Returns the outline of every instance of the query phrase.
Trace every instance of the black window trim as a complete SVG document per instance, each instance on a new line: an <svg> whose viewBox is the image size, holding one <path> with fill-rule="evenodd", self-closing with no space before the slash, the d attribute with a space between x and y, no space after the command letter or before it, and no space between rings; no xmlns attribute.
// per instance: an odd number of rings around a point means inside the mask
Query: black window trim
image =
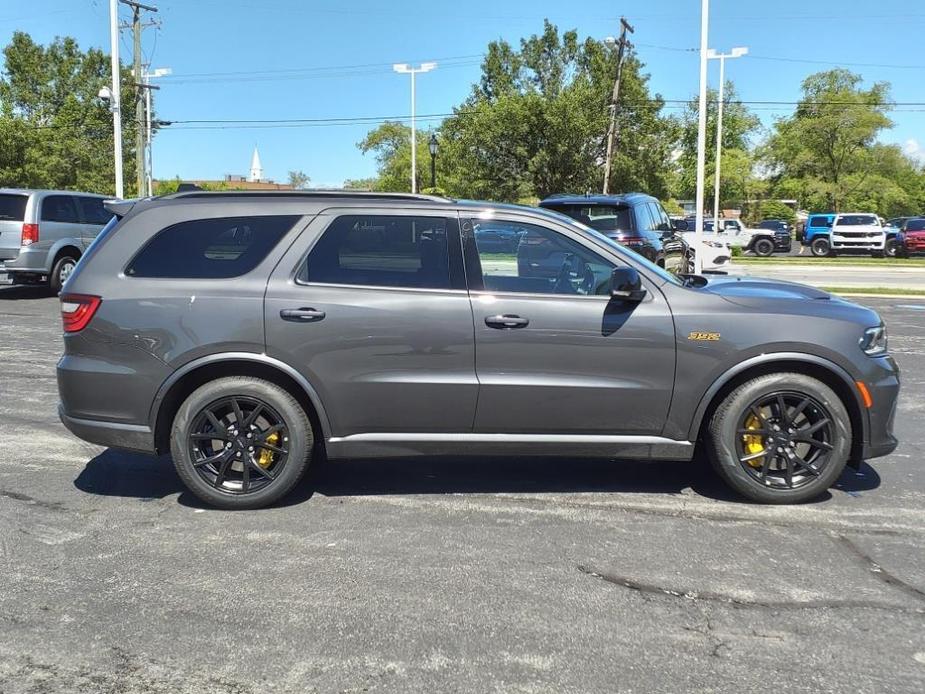
<svg viewBox="0 0 925 694"><path fill-rule="evenodd" d="M312 220L310 226L316 223L323 224L291 270L290 281L299 286L312 287L325 287L385 291L442 293L463 294L467 293L466 280L460 237L460 221L458 213L454 210L433 208L377 207L341 207L322 210ZM387 217L391 216L440 218L445 220L447 233L449 288L399 286L322 282L302 278L303 271L305 271L310 254L328 229L340 218L345 216L358 216Z"/></svg>

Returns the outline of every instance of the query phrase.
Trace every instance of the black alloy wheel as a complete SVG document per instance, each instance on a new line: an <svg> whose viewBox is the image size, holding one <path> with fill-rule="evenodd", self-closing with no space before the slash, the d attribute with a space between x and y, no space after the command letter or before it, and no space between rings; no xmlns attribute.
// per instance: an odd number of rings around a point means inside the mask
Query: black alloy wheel
<svg viewBox="0 0 925 694"><path fill-rule="evenodd" d="M201 479L216 489L232 494L246 494L258 492L276 479L286 465L289 455L289 432L281 416L267 403L252 397L229 397L207 405L195 418L188 437L189 452L193 467Z"/></svg>
<svg viewBox="0 0 925 694"><path fill-rule="evenodd" d="M833 450L834 426L832 415L822 404L812 397L801 393L784 391L764 395L750 404L740 418L737 434L736 453L743 469L758 482L773 489L797 489L817 478L824 472Z"/></svg>

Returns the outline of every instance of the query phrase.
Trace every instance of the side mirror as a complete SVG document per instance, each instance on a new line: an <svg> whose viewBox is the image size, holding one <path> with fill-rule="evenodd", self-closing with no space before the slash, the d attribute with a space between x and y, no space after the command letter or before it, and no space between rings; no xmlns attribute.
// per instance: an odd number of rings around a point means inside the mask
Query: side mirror
<svg viewBox="0 0 925 694"><path fill-rule="evenodd" d="M641 279L638 273L634 268L628 267L618 267L613 270L611 278L611 296L617 300L639 302L646 296L646 290L641 287Z"/></svg>
<svg viewBox="0 0 925 694"><path fill-rule="evenodd" d="M676 220L672 222L672 229L676 231L686 231L690 228L686 220Z"/></svg>

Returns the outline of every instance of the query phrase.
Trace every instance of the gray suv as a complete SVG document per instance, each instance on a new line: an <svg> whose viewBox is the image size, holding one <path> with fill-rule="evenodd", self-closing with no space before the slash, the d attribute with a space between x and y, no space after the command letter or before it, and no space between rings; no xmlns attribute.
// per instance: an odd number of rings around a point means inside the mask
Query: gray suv
<svg viewBox="0 0 925 694"><path fill-rule="evenodd" d="M172 455L178 474L199 498L223 508L255 508L274 502L294 487L313 459L438 454L602 456L618 459L691 460L701 447L725 482L751 500L785 504L819 496L836 480L846 465L894 451L892 423L899 386L897 366L887 352L886 331L877 313L810 287L759 279L673 275L576 220L546 210L400 194L338 193L192 193L108 205L116 215L69 278L61 296L65 351L58 365L61 419L74 434L96 444ZM479 246L482 227L542 246L560 260L556 273L524 273L516 252L495 242Z"/></svg>
<svg viewBox="0 0 925 694"><path fill-rule="evenodd" d="M103 206L105 196L65 191L14 189L0 189L0 259L13 283L47 282L53 291L59 291L85 250L112 216Z"/></svg>

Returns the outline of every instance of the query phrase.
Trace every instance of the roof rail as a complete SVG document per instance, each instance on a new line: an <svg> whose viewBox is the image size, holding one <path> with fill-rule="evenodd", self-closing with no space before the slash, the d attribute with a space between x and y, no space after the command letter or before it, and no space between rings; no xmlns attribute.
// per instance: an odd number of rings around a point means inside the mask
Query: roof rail
<svg viewBox="0 0 925 694"><path fill-rule="evenodd" d="M335 190L276 191L254 191L242 190L236 191L199 191L179 192L164 196L160 199L187 199L224 197L247 198L342 198L351 199L384 199L452 203L452 199L439 196L419 194L363 191Z"/></svg>

